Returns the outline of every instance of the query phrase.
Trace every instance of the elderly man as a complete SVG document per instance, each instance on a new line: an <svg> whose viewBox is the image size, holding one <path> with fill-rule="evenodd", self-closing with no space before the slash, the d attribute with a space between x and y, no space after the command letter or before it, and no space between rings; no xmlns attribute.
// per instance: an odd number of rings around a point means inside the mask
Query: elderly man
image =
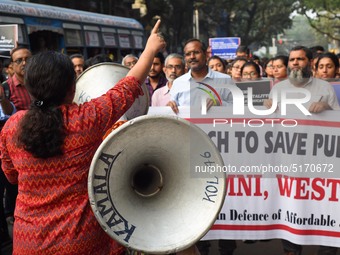
<svg viewBox="0 0 340 255"><path fill-rule="evenodd" d="M125 56L122 60L122 65L123 65L129 68L130 69L137 63L138 59L138 57L136 57L136 56L132 54L129 54Z"/></svg>
<svg viewBox="0 0 340 255"><path fill-rule="evenodd" d="M185 63L184 62L183 56L180 55L176 53L171 54L166 57L165 61L165 65L163 68L163 70L165 74L168 81L165 86L158 89L153 93L152 100L152 106L166 106L166 105L170 100L171 99L170 90L175 79L179 77L184 74Z"/></svg>

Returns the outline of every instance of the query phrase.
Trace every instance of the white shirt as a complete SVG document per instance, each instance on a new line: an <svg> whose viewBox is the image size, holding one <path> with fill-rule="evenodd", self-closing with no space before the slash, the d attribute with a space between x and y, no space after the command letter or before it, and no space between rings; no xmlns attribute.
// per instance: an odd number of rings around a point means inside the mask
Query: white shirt
<svg viewBox="0 0 340 255"><path fill-rule="evenodd" d="M222 101L222 105L227 106L231 106L233 101L231 92L226 87L226 85L231 86L229 85L236 86L234 82L229 75L214 71L208 68L208 73L205 77L201 82L211 86L214 90L205 85L197 83L191 75L191 70L187 73L181 76L174 80L172 87L170 91L172 101L175 101L178 106L197 106L201 105L202 97L209 98L214 97L216 101L219 95Z"/></svg>
<svg viewBox="0 0 340 255"><path fill-rule="evenodd" d="M326 102L334 110L340 110L339 103L335 92L333 86L329 83L327 81L311 77L305 85L301 87L294 86L289 79L287 79L276 84L271 91L268 98L272 99L273 97L274 90L278 90L278 102L280 105L281 99L281 91L284 89L299 88L303 88L311 92L311 100L303 105L308 109L310 105L314 102ZM302 98L303 95L300 93L292 94L294 93L289 93L289 98L298 98L296 99Z"/></svg>

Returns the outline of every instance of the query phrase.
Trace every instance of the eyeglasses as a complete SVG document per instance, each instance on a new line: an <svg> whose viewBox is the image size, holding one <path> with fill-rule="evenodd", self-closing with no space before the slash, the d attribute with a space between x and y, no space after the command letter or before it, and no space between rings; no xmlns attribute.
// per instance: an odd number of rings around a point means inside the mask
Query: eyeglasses
<svg viewBox="0 0 340 255"><path fill-rule="evenodd" d="M27 62L27 60L31 57L28 57L24 58L19 58L13 61L15 63L18 65L20 65L23 61Z"/></svg>
<svg viewBox="0 0 340 255"><path fill-rule="evenodd" d="M244 73L243 72L242 77L256 77L257 75L257 73L255 72L252 72L248 73Z"/></svg>
<svg viewBox="0 0 340 255"><path fill-rule="evenodd" d="M126 62L125 65L126 66L128 67L133 66L137 63L137 61L134 61L130 62Z"/></svg>
<svg viewBox="0 0 340 255"><path fill-rule="evenodd" d="M182 66L180 65L167 65L166 68L172 70L173 69L177 70L181 70L182 68Z"/></svg>

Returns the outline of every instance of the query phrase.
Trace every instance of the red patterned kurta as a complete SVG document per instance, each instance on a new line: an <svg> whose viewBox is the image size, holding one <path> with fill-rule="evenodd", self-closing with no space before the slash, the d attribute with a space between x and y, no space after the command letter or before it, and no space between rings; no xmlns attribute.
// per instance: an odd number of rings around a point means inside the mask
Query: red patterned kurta
<svg viewBox="0 0 340 255"><path fill-rule="evenodd" d="M22 149L17 147L14 138L18 130L18 124L26 111L21 111L8 120L2 131L1 140L2 166L5 173L10 182L19 184L19 192L16 203L13 246L13 254L28 255L35 254L50 255L63 255L70 254L74 255L91 254L103 255L108 254L120 254L123 248L114 242L102 229L95 218L90 206L88 198L87 185L88 172L91 161L97 148L100 144L105 133L125 112L131 105L136 97L143 93L135 78L129 77L122 81L104 95L80 106L75 104L62 106L61 108L67 133L64 145L64 155L47 159L34 158L31 154Z"/></svg>

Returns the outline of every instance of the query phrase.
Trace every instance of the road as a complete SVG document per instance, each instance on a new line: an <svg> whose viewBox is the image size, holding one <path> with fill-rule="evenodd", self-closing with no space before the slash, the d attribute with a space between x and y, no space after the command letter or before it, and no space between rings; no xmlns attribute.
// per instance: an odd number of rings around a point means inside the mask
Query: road
<svg viewBox="0 0 340 255"><path fill-rule="evenodd" d="M244 243L241 241L237 241L237 245L239 247L235 250L234 255L264 255L262 254L269 255L283 255L281 241L277 239L266 242L257 242L252 244L248 244ZM302 255L316 255L317 253L317 246L305 246ZM212 246L210 251L210 255L218 255L219 253L218 252L217 241L212 241ZM11 255L12 253L12 246L7 246L6 248L2 249L2 255ZM340 254L340 249L339 249L337 254Z"/></svg>

